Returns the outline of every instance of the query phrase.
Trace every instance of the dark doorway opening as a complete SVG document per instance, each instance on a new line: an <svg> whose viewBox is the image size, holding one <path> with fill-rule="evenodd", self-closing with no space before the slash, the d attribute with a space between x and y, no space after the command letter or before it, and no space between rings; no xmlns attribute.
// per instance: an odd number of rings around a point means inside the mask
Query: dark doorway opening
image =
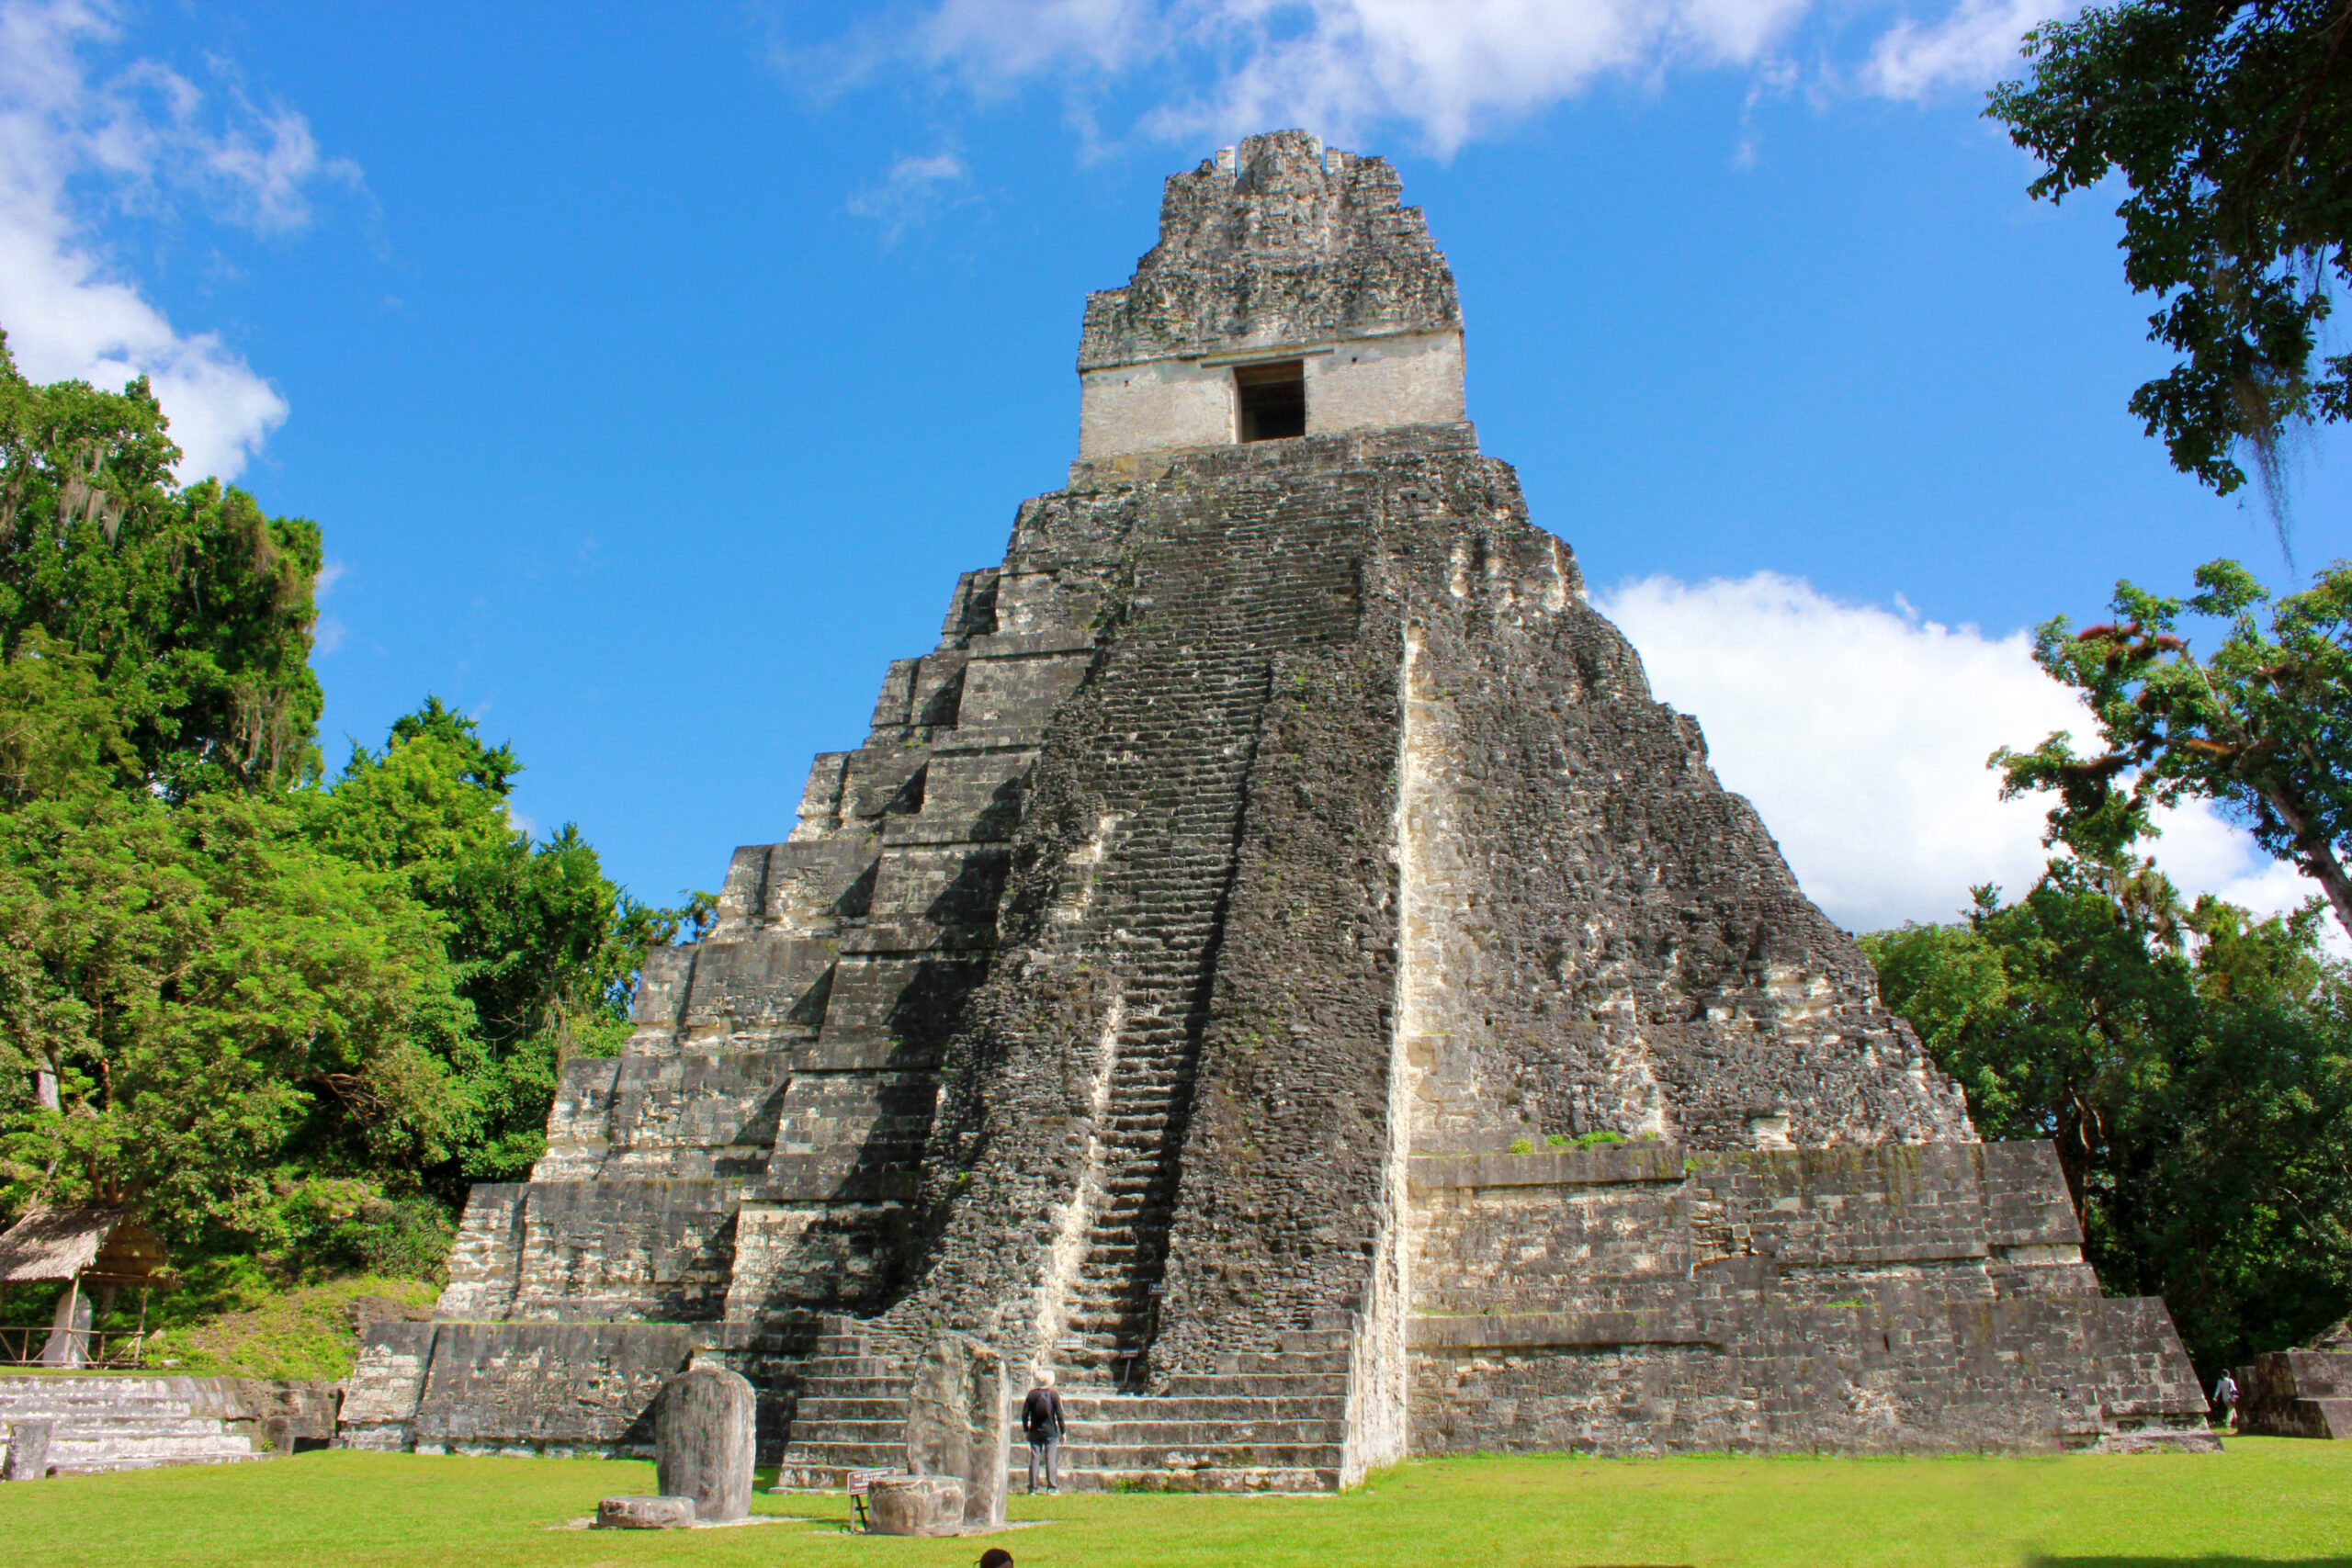
<svg viewBox="0 0 2352 1568"><path fill-rule="evenodd" d="M1306 433L1306 400L1303 359L1239 367L1235 371L1239 405L1240 439L1245 442L1300 436Z"/></svg>

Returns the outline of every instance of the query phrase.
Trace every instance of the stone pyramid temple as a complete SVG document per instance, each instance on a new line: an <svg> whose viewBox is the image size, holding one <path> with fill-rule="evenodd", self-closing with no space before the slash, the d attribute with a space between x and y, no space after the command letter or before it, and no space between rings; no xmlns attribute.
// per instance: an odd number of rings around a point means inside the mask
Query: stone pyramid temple
<svg viewBox="0 0 2352 1568"><path fill-rule="evenodd" d="M1126 286L1088 299L1080 344L1080 448L1066 488L1020 505L1003 560L956 582L936 648L889 666L863 745L818 757L787 835L735 852L710 932L650 958L625 1055L568 1063L532 1181L474 1189L435 1322L376 1325L343 1410L345 1443L447 1451L641 1452L654 1390L690 1360L729 1365L760 1390L762 1458L806 1485L905 1460L910 1368L935 1335L992 1343L1015 1380L1056 1371L1073 1417L1065 1461L1083 1484L1305 1490L1340 1486L1401 1457L1480 1450L1869 1451L2210 1446L2200 1393L2161 1302L2102 1299L2052 1149L1977 1141L1962 1096L1879 1000L1869 963L1802 892L1753 807L1715 781L1697 723L1652 699L1636 653L1588 603L1568 546L1532 524L1512 468L1481 452L1464 407L1464 331L1453 276L1389 164L1289 131L1253 137L1167 182L1159 239Z"/></svg>

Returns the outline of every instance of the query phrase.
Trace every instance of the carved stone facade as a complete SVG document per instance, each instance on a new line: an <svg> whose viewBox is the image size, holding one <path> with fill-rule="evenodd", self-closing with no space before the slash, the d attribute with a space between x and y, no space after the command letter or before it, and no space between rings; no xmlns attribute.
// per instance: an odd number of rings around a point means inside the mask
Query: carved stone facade
<svg viewBox="0 0 2352 1568"><path fill-rule="evenodd" d="M1879 1001L1868 962L1803 895L1751 807L1716 784L1696 723L1652 700L1634 649L1589 606L1567 546L1531 524L1516 479L1461 420L1460 320L1452 276L1388 167L1286 132L1254 138L1170 182L1160 239L1129 286L1089 301L1080 362L1088 434L1066 488L1021 506L1003 563L958 581L936 649L890 667L864 746L819 758L787 840L737 851L711 934L649 963L626 1055L570 1063L532 1182L475 1190L435 1326L385 1329L358 1378L370 1440L435 1447L626 1448L644 1441L637 1393L690 1355L734 1366L762 1389L763 1453L812 1483L855 1464L904 1462L909 1384L943 1331L995 1346L1015 1378L1056 1367L1073 1416L1068 1460L1081 1475L1158 1486L1329 1487L1403 1455L1487 1449L1857 1450L2207 1445L2198 1389L2160 1303L2101 1301L2047 1150L1977 1144L1961 1097Z"/></svg>

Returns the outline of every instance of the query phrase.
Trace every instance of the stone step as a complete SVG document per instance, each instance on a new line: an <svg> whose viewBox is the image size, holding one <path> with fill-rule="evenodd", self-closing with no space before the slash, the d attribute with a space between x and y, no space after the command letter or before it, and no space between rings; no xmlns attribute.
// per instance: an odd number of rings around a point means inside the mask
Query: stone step
<svg viewBox="0 0 2352 1568"><path fill-rule="evenodd" d="M1122 1471L1181 1471L1211 1466L1227 1468L1337 1469L1342 1461L1341 1443L1335 1441L1295 1443L1242 1443L1204 1445L1094 1443L1064 1442L1060 1461L1073 1472L1095 1470Z"/></svg>
<svg viewBox="0 0 2352 1568"><path fill-rule="evenodd" d="M206 1437L125 1437L84 1439L53 1433L49 1450L49 1462L62 1470L80 1472L188 1463L230 1462L270 1457L248 1439L226 1438L218 1434Z"/></svg>
<svg viewBox="0 0 2352 1568"><path fill-rule="evenodd" d="M60 1458L58 1450L52 1446L49 1462L62 1474L102 1474L193 1465L210 1465L272 1461L281 1456L272 1452L257 1450L190 1455L181 1454L161 1456L135 1455L100 1459L70 1461Z"/></svg>
<svg viewBox="0 0 2352 1568"><path fill-rule="evenodd" d="M859 1421L864 1422L895 1420L904 1423L910 1402L902 1393L897 1398L879 1394L851 1396L803 1394L796 1408L796 1422L830 1423L841 1421Z"/></svg>
<svg viewBox="0 0 2352 1568"><path fill-rule="evenodd" d="M1107 1232L1114 1226L1122 1230L1141 1223L1165 1221L1170 1211L1168 1202L1138 1201L1133 1194L1117 1194L1102 1209L1098 1210L1091 1229Z"/></svg>
<svg viewBox="0 0 2352 1568"><path fill-rule="evenodd" d="M824 1441L863 1445L885 1445L904 1442L907 1414L902 1411L893 1416L869 1417L820 1419L814 1416L796 1418L796 1429L799 1429L805 1420L811 1434L821 1431Z"/></svg>
<svg viewBox="0 0 2352 1568"><path fill-rule="evenodd" d="M906 1461L905 1446L902 1440L890 1443L863 1443L819 1441L793 1445L787 1450L787 1461L796 1465L821 1466L843 1469L854 1468L904 1467Z"/></svg>
<svg viewBox="0 0 2352 1568"><path fill-rule="evenodd" d="M1277 1373L1260 1372L1240 1376L1231 1373L1170 1373L1164 1379L1169 1397L1216 1398L1244 1388L1254 1397L1322 1396L1345 1399L1348 1379L1346 1371L1298 1371Z"/></svg>
<svg viewBox="0 0 2352 1568"><path fill-rule="evenodd" d="M1254 1351L1230 1352L1218 1359L1216 1369L1219 1372L1242 1374L1317 1371L1344 1372L1348 1363L1348 1350L1342 1347L1329 1349L1268 1352Z"/></svg>
<svg viewBox="0 0 2352 1568"><path fill-rule="evenodd" d="M40 1396L0 1396L0 1420L66 1418L84 1414L165 1416L187 1414L190 1408L186 1400L152 1397L120 1400L86 1395Z"/></svg>
<svg viewBox="0 0 2352 1568"><path fill-rule="evenodd" d="M177 1398L171 1381L164 1378L91 1371L74 1373L26 1373L0 1374L0 1404L12 1396L33 1392L84 1394L111 1398L153 1398L168 1400Z"/></svg>
<svg viewBox="0 0 2352 1568"><path fill-rule="evenodd" d="M1344 1442L1345 1418L1264 1419L1252 1421L1212 1420L1082 1419L1073 1416L1068 1418L1066 1441L1071 1450L1136 1447L1222 1450L1269 1445L1328 1446Z"/></svg>
<svg viewBox="0 0 2352 1568"><path fill-rule="evenodd" d="M273 1457L248 1435L215 1416L196 1415L185 1392L165 1379L89 1375L0 1378L0 1424L40 1420L52 1424L49 1461L63 1473L154 1468L180 1464L236 1462Z"/></svg>
<svg viewBox="0 0 2352 1568"><path fill-rule="evenodd" d="M872 1354L871 1348L864 1336L844 1334L819 1334L808 1348L810 1359L842 1358L863 1358Z"/></svg>
<svg viewBox="0 0 2352 1568"><path fill-rule="evenodd" d="M44 1420L51 1422L54 1439L99 1441L154 1438L210 1438L221 1436L225 1426L218 1417L199 1417L187 1413L184 1405L180 1414L163 1416L119 1416L77 1413L68 1416L43 1416L11 1413L4 1418L8 1422Z"/></svg>
<svg viewBox="0 0 2352 1568"><path fill-rule="evenodd" d="M902 1375L863 1378L828 1378L820 1380L804 1380L798 1384L800 1402L805 1404L817 1400L832 1399L904 1398L908 1379Z"/></svg>
<svg viewBox="0 0 2352 1568"><path fill-rule="evenodd" d="M1143 1349L1137 1331L1145 1311L1141 1308L1131 1310L1111 1303L1081 1303L1068 1314L1069 1329L1064 1337L1084 1340L1084 1348L1099 1359L1123 1351Z"/></svg>
<svg viewBox="0 0 2352 1568"><path fill-rule="evenodd" d="M1126 1233L1115 1237L1104 1237L1136 1253L1132 1260L1117 1262L1090 1258L1081 1264L1078 1279L1073 1282L1072 1303L1094 1310L1141 1310L1148 1303L1148 1285L1156 1280L1159 1271L1158 1247Z"/></svg>
<svg viewBox="0 0 2352 1568"><path fill-rule="evenodd" d="M1254 1395L1178 1395L1098 1393L1069 1393L1064 1398L1067 1418L1074 1422L1163 1421L1315 1421L1344 1424L1346 1408L1345 1395L1302 1394Z"/></svg>
<svg viewBox="0 0 2352 1568"><path fill-rule="evenodd" d="M804 1383L830 1378L865 1379L898 1376L904 1371L904 1364L895 1358L867 1356L864 1357L811 1357L799 1363Z"/></svg>
<svg viewBox="0 0 2352 1568"><path fill-rule="evenodd" d="M1065 1465L1057 1476L1065 1492L1275 1493L1337 1492L1340 1474L1338 1467L1289 1469L1238 1467L1210 1467L1174 1472L1163 1469L1069 1471ZM1008 1472L1011 1493L1020 1495L1026 1483L1026 1456Z"/></svg>

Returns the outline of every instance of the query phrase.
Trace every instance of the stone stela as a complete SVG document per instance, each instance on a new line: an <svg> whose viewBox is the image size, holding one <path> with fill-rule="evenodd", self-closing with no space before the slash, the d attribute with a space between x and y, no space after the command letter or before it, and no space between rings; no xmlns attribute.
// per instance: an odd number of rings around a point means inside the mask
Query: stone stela
<svg viewBox="0 0 2352 1568"><path fill-rule="evenodd" d="M2101 1299L2051 1149L1977 1141L1962 1096L1882 1003L1863 954L1804 897L1752 807L1715 781L1697 723L1652 699L1638 657L1587 600L1569 547L1532 524L1513 469L1481 452L1463 405L1464 335L1454 278L1388 164L1288 131L1253 137L1167 182L1159 240L1125 287L1091 296L1080 332L1079 454L1065 488L1020 504L1003 561L956 581L936 649L889 666L864 745L817 758L787 836L736 851L707 938L649 956L624 1056L568 1062L532 1181L474 1189L435 1321L372 1330L344 1411L343 1442L438 1451L646 1452L661 1386L690 1360L735 1369L757 1390L760 1457L808 1486L894 1467L1002 1426L938 1406L944 1390L1058 1377L1071 1483L1203 1489L1330 1489L1405 1455L1480 1450L1863 1452L2210 1447L2200 1391L2160 1302Z"/></svg>

